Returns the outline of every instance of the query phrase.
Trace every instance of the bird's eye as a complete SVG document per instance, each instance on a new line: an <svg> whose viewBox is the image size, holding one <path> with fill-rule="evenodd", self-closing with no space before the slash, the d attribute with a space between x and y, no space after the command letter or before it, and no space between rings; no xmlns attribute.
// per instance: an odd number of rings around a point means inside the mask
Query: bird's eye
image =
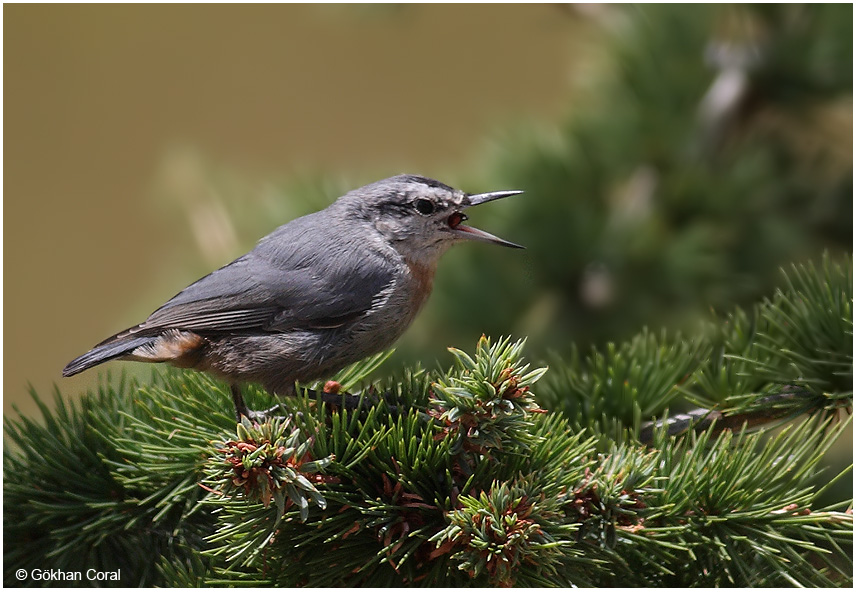
<svg viewBox="0 0 857 592"><path fill-rule="evenodd" d="M414 201L414 205L415 209L422 215L429 215L433 213L435 209L434 202L424 198L420 198Z"/></svg>

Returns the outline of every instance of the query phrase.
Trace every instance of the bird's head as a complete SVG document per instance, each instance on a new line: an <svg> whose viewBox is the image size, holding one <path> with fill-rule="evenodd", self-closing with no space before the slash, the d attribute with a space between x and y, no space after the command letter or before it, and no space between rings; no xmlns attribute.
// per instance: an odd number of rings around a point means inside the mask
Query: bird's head
<svg viewBox="0 0 857 592"><path fill-rule="evenodd" d="M374 228L401 253L406 257L419 260L436 260L450 245L467 240L475 240L515 248L523 247L462 223L468 219L464 212L467 208L498 199L522 193L521 191L501 191L478 194L468 194L432 179L414 175L399 175L355 190L340 198L338 205L349 209L349 213L373 224Z"/></svg>

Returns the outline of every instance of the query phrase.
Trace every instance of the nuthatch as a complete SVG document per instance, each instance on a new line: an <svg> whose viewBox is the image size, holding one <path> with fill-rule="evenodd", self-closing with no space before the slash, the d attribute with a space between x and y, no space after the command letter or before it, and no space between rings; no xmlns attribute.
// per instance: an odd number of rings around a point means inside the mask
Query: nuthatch
<svg viewBox="0 0 857 592"><path fill-rule="evenodd" d="M401 174L349 192L323 210L293 220L261 239L253 250L188 286L138 325L110 337L70 363L62 370L65 377L113 359L169 363L178 367L206 371L229 382L238 416L257 418L265 415L246 409L238 384L253 381L276 395L294 395L296 381L309 381L328 376L352 363L388 348L402 335L430 295L438 259L452 245L467 239L518 248L522 247L466 225L465 208L522 192L503 191L471 195L429 178Z"/></svg>

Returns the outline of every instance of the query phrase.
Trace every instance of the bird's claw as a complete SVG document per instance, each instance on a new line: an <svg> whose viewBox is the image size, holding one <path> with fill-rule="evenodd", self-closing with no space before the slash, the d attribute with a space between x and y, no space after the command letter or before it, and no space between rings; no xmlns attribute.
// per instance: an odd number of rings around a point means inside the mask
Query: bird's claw
<svg viewBox="0 0 857 592"><path fill-rule="evenodd" d="M273 415L274 412L284 410L280 405L276 405L264 411L251 410L251 409L245 407L242 411L236 410L236 413L239 423L242 416L246 417L252 422L262 424L272 420L285 420L287 416Z"/></svg>

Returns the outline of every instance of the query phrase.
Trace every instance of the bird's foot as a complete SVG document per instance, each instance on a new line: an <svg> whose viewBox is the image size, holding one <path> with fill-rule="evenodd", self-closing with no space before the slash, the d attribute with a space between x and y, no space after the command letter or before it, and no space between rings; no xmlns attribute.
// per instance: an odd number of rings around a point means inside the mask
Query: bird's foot
<svg viewBox="0 0 857 592"><path fill-rule="evenodd" d="M273 415L279 411L285 411L279 404L263 411L258 411L249 409L245 402L239 386L235 385L230 386L231 391L235 408L236 418L240 424L242 416L253 422L261 424L273 419L284 419L284 416Z"/></svg>
<svg viewBox="0 0 857 592"><path fill-rule="evenodd" d="M276 405L266 410L253 410L246 408L241 411L236 410L236 413L239 423L243 415L253 422L260 424L273 420L283 420L287 419L287 415L283 415L282 413L289 413L280 405ZM281 415L276 415L277 412L281 412Z"/></svg>

